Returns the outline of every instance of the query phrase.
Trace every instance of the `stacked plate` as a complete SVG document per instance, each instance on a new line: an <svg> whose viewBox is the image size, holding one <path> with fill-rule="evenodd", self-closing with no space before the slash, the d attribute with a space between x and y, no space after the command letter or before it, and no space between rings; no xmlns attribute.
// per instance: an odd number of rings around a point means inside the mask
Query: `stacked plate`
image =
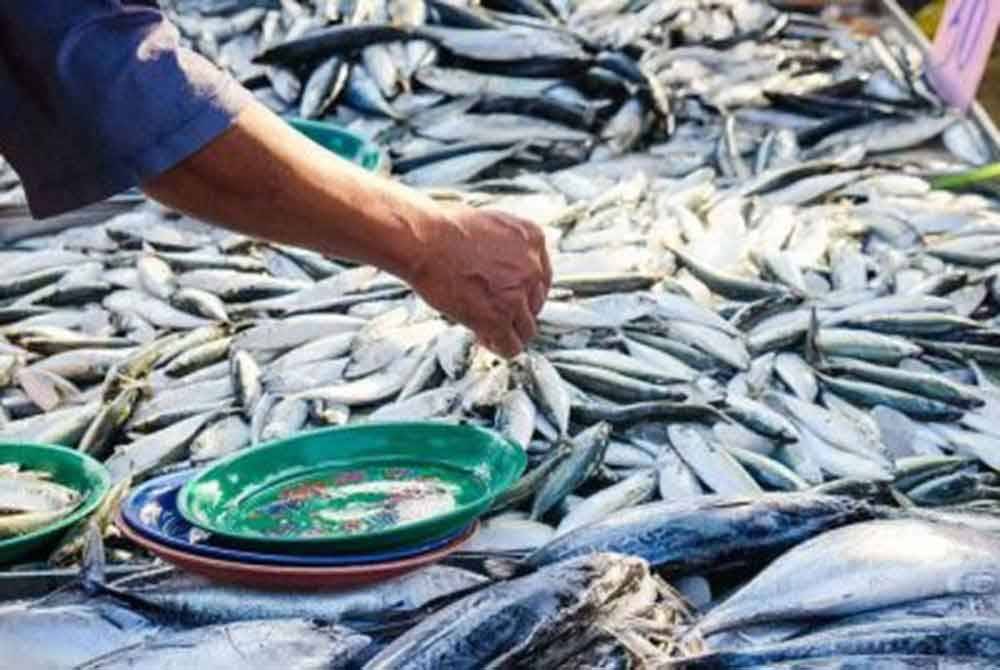
<svg viewBox="0 0 1000 670"><path fill-rule="evenodd" d="M494 498L516 481L525 467L525 456L519 447L493 433L474 427L432 423L391 423L326 429L246 450L201 471L182 472L155 479L135 490L119 511L118 525L125 535L154 554L182 568L213 579L271 588L345 588L391 578L441 559L455 551L476 532L479 516L488 509Z"/></svg>

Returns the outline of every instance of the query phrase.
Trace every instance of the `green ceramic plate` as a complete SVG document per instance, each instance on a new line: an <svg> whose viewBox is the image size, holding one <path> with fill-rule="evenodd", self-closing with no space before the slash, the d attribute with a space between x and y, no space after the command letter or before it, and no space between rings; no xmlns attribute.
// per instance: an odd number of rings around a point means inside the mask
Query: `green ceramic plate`
<svg viewBox="0 0 1000 670"><path fill-rule="evenodd" d="M369 171L387 175L390 170L388 157L378 146L359 135L339 126L328 123L297 118L286 119L289 124L314 141L343 158L356 164Z"/></svg>
<svg viewBox="0 0 1000 670"><path fill-rule="evenodd" d="M50 472L54 481L77 490L84 496L83 501L72 514L42 529L17 537L0 540L0 564L11 563L50 548L60 539L66 530L93 512L110 488L110 476L102 465L87 455L65 447L23 443L0 443L0 463L17 463L26 469Z"/></svg>
<svg viewBox="0 0 1000 670"><path fill-rule="evenodd" d="M527 460L521 448L492 432L471 426L431 423L376 423L314 431L235 454L196 475L179 491L178 510L189 522L213 533L217 541L280 553L357 552L412 545L459 530L486 510L494 498L516 481L523 471Z"/></svg>

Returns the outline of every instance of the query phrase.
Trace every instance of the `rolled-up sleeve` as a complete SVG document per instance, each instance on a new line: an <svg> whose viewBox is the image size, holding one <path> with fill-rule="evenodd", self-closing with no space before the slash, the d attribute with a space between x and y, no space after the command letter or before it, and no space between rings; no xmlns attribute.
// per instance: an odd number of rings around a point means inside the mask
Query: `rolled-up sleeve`
<svg viewBox="0 0 1000 670"><path fill-rule="evenodd" d="M119 0L16 0L0 3L0 151L21 177L33 216L41 219L100 200L161 174L201 148L229 127L251 95L232 78L195 53L180 47L177 30L154 8L124 5Z"/></svg>

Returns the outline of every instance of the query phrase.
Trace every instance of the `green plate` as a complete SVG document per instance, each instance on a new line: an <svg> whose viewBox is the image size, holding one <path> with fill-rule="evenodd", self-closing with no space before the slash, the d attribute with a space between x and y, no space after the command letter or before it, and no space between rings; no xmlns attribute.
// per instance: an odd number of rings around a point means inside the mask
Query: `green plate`
<svg viewBox="0 0 1000 670"><path fill-rule="evenodd" d="M94 511L110 488L110 476L104 467L86 454L60 446L20 443L0 443L0 463L19 463L24 469L48 471L54 481L79 491L83 496L83 501L72 514L42 529L17 537L0 540L0 564L7 564L51 548L62 536L66 530Z"/></svg>
<svg viewBox="0 0 1000 670"><path fill-rule="evenodd" d="M356 164L369 171L384 174L388 174L390 170L389 160L383 151L376 145L357 134L336 125L323 122L296 118L287 119L289 124L314 141L343 158Z"/></svg>
<svg viewBox="0 0 1000 670"><path fill-rule="evenodd" d="M494 433L473 426L426 422L376 423L319 430L240 452L195 475L179 492L178 510L189 522L213 533L217 541L280 553L358 552L412 545L459 530L486 510L494 498L515 482L527 465L522 448Z"/></svg>

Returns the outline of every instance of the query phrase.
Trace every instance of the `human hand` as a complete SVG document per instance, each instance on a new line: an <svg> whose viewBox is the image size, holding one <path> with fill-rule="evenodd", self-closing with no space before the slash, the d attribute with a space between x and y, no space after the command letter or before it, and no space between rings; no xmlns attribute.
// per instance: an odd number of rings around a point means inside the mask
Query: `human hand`
<svg viewBox="0 0 1000 670"><path fill-rule="evenodd" d="M485 346L501 356L516 357L536 332L535 318L542 307L552 282L552 272L545 245L544 235L536 225L507 213L476 209L465 206L448 206L421 227L420 236L423 247L406 279L428 304L449 317L473 330Z"/></svg>

